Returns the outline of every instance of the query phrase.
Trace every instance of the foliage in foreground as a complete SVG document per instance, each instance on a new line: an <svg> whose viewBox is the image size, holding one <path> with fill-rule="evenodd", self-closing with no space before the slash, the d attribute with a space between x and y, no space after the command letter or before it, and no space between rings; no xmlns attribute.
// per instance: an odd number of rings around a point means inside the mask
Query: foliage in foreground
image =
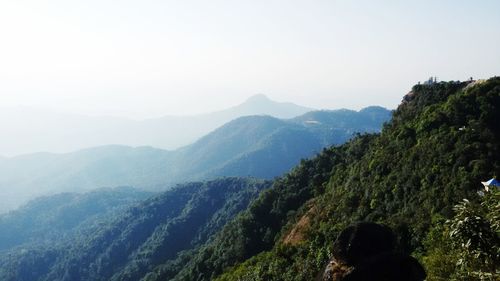
<svg viewBox="0 0 500 281"><path fill-rule="evenodd" d="M472 202L466 199L455 206L455 216L443 224L442 220L434 225L426 241L429 253L423 260L430 274L428 280L500 280L499 266L500 262L500 229L499 225L500 205L500 191L495 188L480 198L479 202Z"/></svg>

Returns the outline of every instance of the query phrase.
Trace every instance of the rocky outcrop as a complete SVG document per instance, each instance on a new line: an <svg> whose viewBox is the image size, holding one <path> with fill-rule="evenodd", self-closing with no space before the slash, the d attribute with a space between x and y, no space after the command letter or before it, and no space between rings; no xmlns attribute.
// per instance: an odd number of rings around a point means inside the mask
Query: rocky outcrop
<svg viewBox="0 0 500 281"><path fill-rule="evenodd" d="M316 213L316 208L313 206L306 212L294 226L289 233L285 236L283 240L283 244L287 245L291 245L293 246L298 244L304 241L305 240L306 232L309 230L311 222L311 217L313 217Z"/></svg>

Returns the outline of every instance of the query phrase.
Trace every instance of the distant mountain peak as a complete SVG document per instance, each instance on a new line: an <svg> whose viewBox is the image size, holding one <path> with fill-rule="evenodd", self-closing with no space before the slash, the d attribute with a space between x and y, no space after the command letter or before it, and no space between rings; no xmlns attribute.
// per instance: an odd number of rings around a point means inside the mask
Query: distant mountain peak
<svg viewBox="0 0 500 281"><path fill-rule="evenodd" d="M252 96L251 96L244 102L228 110L224 111L225 114L231 114L237 117L252 115L269 115L278 118L285 119L292 118L301 115L313 109L305 107L293 103L287 102L278 102L271 99L267 96L263 94L257 94Z"/></svg>
<svg viewBox="0 0 500 281"><path fill-rule="evenodd" d="M263 102L272 102L272 100L267 96L263 94L256 94L254 95L249 97L245 102L246 103Z"/></svg>

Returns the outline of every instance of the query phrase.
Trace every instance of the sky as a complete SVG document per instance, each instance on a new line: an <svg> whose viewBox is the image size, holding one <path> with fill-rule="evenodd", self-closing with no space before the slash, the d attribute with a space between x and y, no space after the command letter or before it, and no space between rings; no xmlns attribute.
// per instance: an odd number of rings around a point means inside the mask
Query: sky
<svg viewBox="0 0 500 281"><path fill-rule="evenodd" d="M110 115L134 118L144 118L165 115L185 115L214 111L238 104L253 94L265 94L274 100L291 102L319 109L351 108L358 109L370 105L379 105L394 109L413 85L434 75L440 80L465 80L470 77L486 78L500 74L500 1L464 1L458 0L426 1L305 1L283 0L221 1L87 0L83 1L51 0L2 0L0 4L0 107L20 106L42 108L88 115Z"/></svg>

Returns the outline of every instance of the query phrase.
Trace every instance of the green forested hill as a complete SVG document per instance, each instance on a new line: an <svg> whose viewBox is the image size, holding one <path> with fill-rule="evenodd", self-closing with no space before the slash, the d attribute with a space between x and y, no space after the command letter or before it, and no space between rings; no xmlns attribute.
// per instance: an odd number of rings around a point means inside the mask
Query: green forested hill
<svg viewBox="0 0 500 281"><path fill-rule="evenodd" d="M91 222L80 228L70 236L44 243L38 243L19 246L0 256L0 280L32 281L39 280L138 280L158 265L175 258L180 251L188 250L207 241L207 239L246 206L263 189L269 186L268 182L251 179L225 178L212 181L180 185L169 191L146 200L140 204ZM74 211L70 207L67 211Z"/></svg>
<svg viewBox="0 0 500 281"><path fill-rule="evenodd" d="M272 189L265 192L243 213L225 227L212 242L204 246L174 279L179 280L211 280L218 277L222 280L313 280L322 269L328 259L332 244L339 231L352 222L362 220L383 223L392 227L399 235L399 250L413 254L426 263L431 280L450 280L459 268L454 265L458 258L452 254L459 249L441 251L450 254L443 256L433 256L437 247L452 247L454 242L437 234L446 229L444 220L454 215L452 207L464 198L477 201L481 180L488 179L500 172L500 77L473 83L446 82L415 86L394 114L393 120L386 125L381 134L360 136L344 145L326 150L315 159L301 163L295 170L275 183ZM439 268L431 268L431 262L440 258ZM499 245L489 243L493 250ZM149 280L169 280L160 278Z"/></svg>

